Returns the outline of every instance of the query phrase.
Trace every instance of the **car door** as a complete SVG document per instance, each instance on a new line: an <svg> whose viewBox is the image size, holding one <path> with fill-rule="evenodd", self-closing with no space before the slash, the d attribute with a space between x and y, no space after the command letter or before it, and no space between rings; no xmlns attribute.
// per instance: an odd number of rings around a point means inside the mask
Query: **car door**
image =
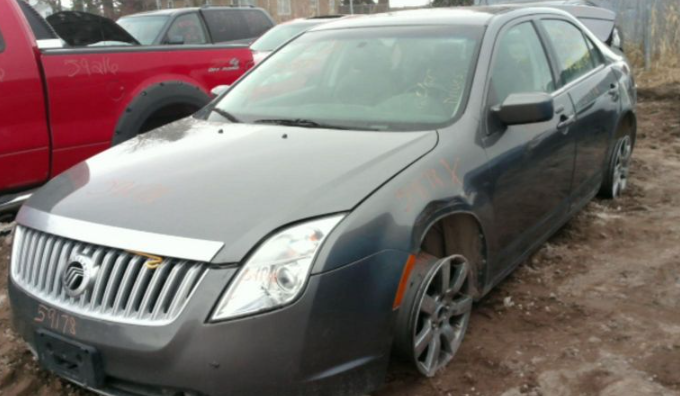
<svg viewBox="0 0 680 396"><path fill-rule="evenodd" d="M574 205L579 206L585 201L590 200L600 187L611 133L616 126L619 109L619 89L616 76L592 41L575 25L565 20L557 19L543 19L541 24L549 41L554 49L553 57L559 74L560 83L569 94L574 105L576 114L576 123L572 128L576 141L576 151L573 186Z"/></svg>
<svg viewBox="0 0 680 396"><path fill-rule="evenodd" d="M574 164L575 140L569 126L574 118L574 110L567 92L556 91L555 77L545 50L545 46L532 20L518 23L503 30L496 42L490 73L486 103L487 128L484 144L490 163L490 175L493 180L492 201L494 212L495 243L501 258L491 270L496 275L508 270L508 266L557 226L567 213ZM493 109L501 104L511 94L541 92L551 94L554 102L555 114L551 120L539 123L509 126L501 124L496 118Z"/></svg>
<svg viewBox="0 0 680 396"><path fill-rule="evenodd" d="M0 197L4 193L43 183L47 180L50 169L50 142L43 86L35 53L33 48L34 44L13 13L2 11L0 17ZM7 5L13 6L12 2Z"/></svg>

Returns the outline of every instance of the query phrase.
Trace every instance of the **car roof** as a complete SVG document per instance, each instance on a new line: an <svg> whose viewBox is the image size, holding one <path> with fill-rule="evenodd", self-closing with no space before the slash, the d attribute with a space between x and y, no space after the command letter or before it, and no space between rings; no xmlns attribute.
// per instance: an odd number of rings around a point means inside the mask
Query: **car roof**
<svg viewBox="0 0 680 396"><path fill-rule="evenodd" d="M206 6L204 7L191 7L171 9L165 9L148 11L127 15L121 18L137 17L142 16L169 15L173 15L183 13L194 12L200 10L258 10L261 8L253 7L237 7L215 6Z"/></svg>
<svg viewBox="0 0 680 396"><path fill-rule="evenodd" d="M549 13L557 15L568 15L567 13L553 8L545 7L529 7L525 5L505 4L503 5L421 9L400 11L362 16L361 18L344 18L312 28L310 31L314 31L360 27L414 25L476 25L481 26L488 25L492 19L502 15L514 14L518 16L539 13Z"/></svg>

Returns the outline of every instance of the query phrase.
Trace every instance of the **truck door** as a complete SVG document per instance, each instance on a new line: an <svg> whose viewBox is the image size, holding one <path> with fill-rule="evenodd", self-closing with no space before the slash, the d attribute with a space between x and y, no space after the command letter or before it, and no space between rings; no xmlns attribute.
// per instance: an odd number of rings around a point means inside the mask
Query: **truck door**
<svg viewBox="0 0 680 396"><path fill-rule="evenodd" d="M36 59L35 41L29 27L22 18L18 3L14 1L0 2L0 196L6 193L20 190L44 183L48 179L49 173L50 146L44 93L41 75Z"/></svg>

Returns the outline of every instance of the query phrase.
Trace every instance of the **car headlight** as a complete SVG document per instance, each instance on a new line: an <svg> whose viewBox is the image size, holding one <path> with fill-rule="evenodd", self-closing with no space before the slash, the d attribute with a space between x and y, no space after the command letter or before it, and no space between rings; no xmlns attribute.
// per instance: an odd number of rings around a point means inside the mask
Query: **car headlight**
<svg viewBox="0 0 680 396"><path fill-rule="evenodd" d="M292 302L302 293L309 277L312 264L320 246L337 224L343 219L345 215L337 215L308 222L288 228L274 235L258 248L254 254L246 263L222 297L213 315L212 320L220 320L254 314L283 306Z"/></svg>

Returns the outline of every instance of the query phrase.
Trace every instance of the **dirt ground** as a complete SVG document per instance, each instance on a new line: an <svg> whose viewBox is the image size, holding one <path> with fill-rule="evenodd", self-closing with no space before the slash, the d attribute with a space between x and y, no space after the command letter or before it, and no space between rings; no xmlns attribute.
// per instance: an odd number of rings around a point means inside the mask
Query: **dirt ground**
<svg viewBox="0 0 680 396"><path fill-rule="evenodd" d="M632 183L624 198L615 202L595 200L508 279L475 307L466 339L453 363L435 379L422 379L398 365L390 369L387 385L373 396L575 396L588 395L611 396L641 395L680 396L680 84L641 90L639 131L632 172ZM9 237L0 238L0 395L87 395L37 367L30 354L12 332L8 302L5 289L9 251Z"/></svg>

